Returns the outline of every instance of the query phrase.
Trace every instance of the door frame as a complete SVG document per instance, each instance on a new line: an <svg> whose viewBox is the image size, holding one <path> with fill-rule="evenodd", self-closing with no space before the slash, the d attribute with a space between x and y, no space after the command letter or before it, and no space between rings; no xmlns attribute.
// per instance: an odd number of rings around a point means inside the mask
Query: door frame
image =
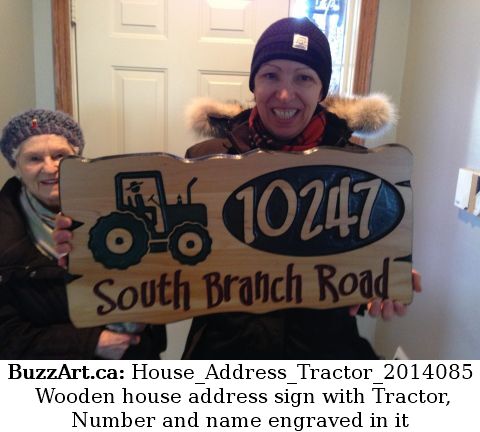
<svg viewBox="0 0 480 432"><path fill-rule="evenodd" d="M71 4L70 0L51 0L52 16L52 24L54 72L55 105L57 110L63 111L73 116L73 101L72 62L70 46L70 31L71 21L70 14Z"/></svg>
<svg viewBox="0 0 480 432"><path fill-rule="evenodd" d="M52 18L55 96L56 109L74 115L73 104L72 59L70 45L70 27L71 23L70 12L70 0L51 0ZM372 67L378 16L379 0L362 1L360 13L359 30L354 77L353 92L358 95L367 94L370 89Z"/></svg>

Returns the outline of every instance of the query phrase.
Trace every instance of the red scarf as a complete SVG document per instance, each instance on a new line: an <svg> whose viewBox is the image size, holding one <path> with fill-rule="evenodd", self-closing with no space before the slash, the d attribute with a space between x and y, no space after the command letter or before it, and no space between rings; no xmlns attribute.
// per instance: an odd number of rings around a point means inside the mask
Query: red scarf
<svg viewBox="0 0 480 432"><path fill-rule="evenodd" d="M315 112L311 120L301 134L287 143L279 141L273 137L263 124L258 113L257 107L254 107L251 112L249 118L250 139L252 147L264 148L269 149L285 151L303 151L318 146L323 136L326 123L326 118L323 109L319 107Z"/></svg>

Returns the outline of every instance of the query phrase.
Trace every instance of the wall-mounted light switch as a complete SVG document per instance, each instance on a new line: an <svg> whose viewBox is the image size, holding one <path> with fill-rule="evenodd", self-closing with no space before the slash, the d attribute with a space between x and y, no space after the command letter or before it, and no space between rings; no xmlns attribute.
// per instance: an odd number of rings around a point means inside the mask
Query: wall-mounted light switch
<svg viewBox="0 0 480 432"><path fill-rule="evenodd" d="M477 216L480 215L480 171L465 168L461 168L459 171L454 205L471 213Z"/></svg>

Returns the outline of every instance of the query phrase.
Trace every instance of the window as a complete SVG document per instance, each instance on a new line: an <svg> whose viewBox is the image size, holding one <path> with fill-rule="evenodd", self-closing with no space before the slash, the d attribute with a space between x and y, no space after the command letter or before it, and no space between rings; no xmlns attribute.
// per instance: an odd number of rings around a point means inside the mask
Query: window
<svg viewBox="0 0 480 432"><path fill-rule="evenodd" d="M291 7L291 15L297 17L307 16L315 22L324 32L329 40L331 48L333 64L333 70L330 88L330 93L353 93L353 88L355 65L356 43L358 35L361 0L292 0Z"/></svg>

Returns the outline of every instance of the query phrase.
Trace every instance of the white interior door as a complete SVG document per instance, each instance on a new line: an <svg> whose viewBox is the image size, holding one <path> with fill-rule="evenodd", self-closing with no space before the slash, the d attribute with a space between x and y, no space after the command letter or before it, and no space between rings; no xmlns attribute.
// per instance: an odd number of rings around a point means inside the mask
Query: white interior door
<svg viewBox="0 0 480 432"><path fill-rule="evenodd" d="M111 154L146 152L166 152L181 156L196 139L185 128L184 110L188 102L196 96L209 96L222 100L250 101L252 96L248 88L248 77L251 57L256 40L267 26L277 19L288 16L289 0L74 0L77 76L78 117L86 138L85 156L96 157ZM180 358L190 322L168 325L168 349L164 357L168 359Z"/></svg>
<svg viewBox="0 0 480 432"><path fill-rule="evenodd" d="M86 155L91 156L150 151L163 151L183 156L184 152L196 140L184 128L184 110L188 102L195 96L210 96L225 100L249 101L251 97L248 87L248 73L254 44L261 32L274 20L288 15L288 0L75 0L77 68L78 115L86 136Z"/></svg>

